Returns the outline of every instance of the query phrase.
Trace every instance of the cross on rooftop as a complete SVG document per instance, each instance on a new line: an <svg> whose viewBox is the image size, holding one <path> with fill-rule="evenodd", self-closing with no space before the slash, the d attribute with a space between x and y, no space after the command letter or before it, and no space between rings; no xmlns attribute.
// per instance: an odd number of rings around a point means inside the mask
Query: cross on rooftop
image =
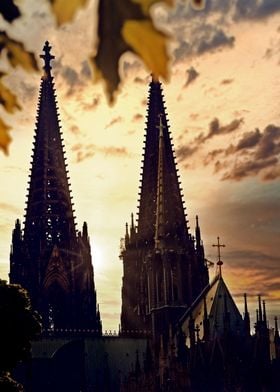
<svg viewBox="0 0 280 392"><path fill-rule="evenodd" d="M43 68L48 74L52 68L50 62L56 57L50 54L51 46L50 46L48 41L46 41L44 46L43 48L44 54L41 54L40 57L41 58L43 59L45 63Z"/></svg>
<svg viewBox="0 0 280 392"><path fill-rule="evenodd" d="M216 247L217 247L218 251L218 260L217 264L219 267L219 276L221 276L221 267L223 264L222 260L221 259L221 254L220 249L221 247L225 247L225 245L224 244L220 244L220 239L218 235L217 240L217 244L214 244L211 246Z"/></svg>

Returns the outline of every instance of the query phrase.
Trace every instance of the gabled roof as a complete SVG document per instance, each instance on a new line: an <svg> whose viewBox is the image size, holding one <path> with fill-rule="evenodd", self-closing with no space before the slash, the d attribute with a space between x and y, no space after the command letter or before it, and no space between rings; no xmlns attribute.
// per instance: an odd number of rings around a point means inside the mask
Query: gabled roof
<svg viewBox="0 0 280 392"><path fill-rule="evenodd" d="M214 279L202 292L189 309L188 309L179 322L182 329L186 336L188 346L190 342L190 322L193 318L193 324L195 328L199 327L199 339L204 340L206 332L205 329L205 320L208 320L208 335L210 340L223 335L226 330L235 335L243 332L243 319L221 275L217 275Z"/></svg>

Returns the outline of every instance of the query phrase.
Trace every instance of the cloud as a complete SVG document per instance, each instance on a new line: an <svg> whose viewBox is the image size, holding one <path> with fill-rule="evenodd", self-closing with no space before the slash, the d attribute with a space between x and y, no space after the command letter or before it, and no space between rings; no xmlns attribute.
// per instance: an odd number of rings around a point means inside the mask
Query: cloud
<svg viewBox="0 0 280 392"><path fill-rule="evenodd" d="M11 204L7 203L0 202L0 210L2 210L15 214L19 215L21 214L21 210L15 206Z"/></svg>
<svg viewBox="0 0 280 392"><path fill-rule="evenodd" d="M101 95L95 95L97 96L93 97L91 102L87 103L82 103L82 109L85 111L91 111L97 108L99 105L101 101Z"/></svg>
<svg viewBox="0 0 280 392"><path fill-rule="evenodd" d="M27 99L32 99L37 95L38 87L34 85L26 83L23 79L20 83L20 88L22 96L23 95L25 102L26 100Z"/></svg>
<svg viewBox="0 0 280 392"><path fill-rule="evenodd" d="M176 151L176 155L178 162L180 162L184 161L188 158L192 156L195 152L196 153L199 148L199 146L198 145L192 146L186 145L188 146L183 146L179 147Z"/></svg>
<svg viewBox="0 0 280 392"><path fill-rule="evenodd" d="M137 70L141 68L141 64L140 61L136 60L129 61L125 60L122 64L122 68L124 76L128 76L131 72Z"/></svg>
<svg viewBox="0 0 280 392"><path fill-rule="evenodd" d="M194 81L199 75L198 71L192 66L191 68L190 66L190 68L186 70L187 76L187 80L184 87L186 87L193 82L194 82Z"/></svg>
<svg viewBox="0 0 280 392"><path fill-rule="evenodd" d="M74 145L73 145L71 149L74 153L75 157L75 162L78 163L82 162L87 159L92 157L96 154L101 154L106 156L117 157L122 157L129 156L129 154L126 147L104 146L99 146L92 144L88 144L78 143Z"/></svg>
<svg viewBox="0 0 280 392"><path fill-rule="evenodd" d="M209 125L209 131L207 135L206 136L202 136L200 141L204 142L209 139L217 135L232 133L233 131L237 130L244 121L243 117L239 119L234 119L233 121L226 125L222 126L217 118L214 118Z"/></svg>
<svg viewBox="0 0 280 392"><path fill-rule="evenodd" d="M279 127L272 125L268 125L265 129L259 141L257 150L255 155L256 159L265 159L274 155L279 155L280 151L280 127Z"/></svg>
<svg viewBox="0 0 280 392"><path fill-rule="evenodd" d="M148 81L147 78L142 78L138 76L137 75L134 79L134 83L146 85Z"/></svg>
<svg viewBox="0 0 280 392"><path fill-rule="evenodd" d="M222 180L236 180L238 181L250 176L261 175L261 179L265 181L271 181L280 177L280 167L279 163L280 147L280 127L270 124L261 133L259 129L249 132L245 132L240 139L235 145L232 144L228 147L224 149L219 149L209 152L204 160L204 164L207 165L214 161L219 156L223 156L222 163L220 159L214 163L214 171L215 173L223 171L226 167L228 170L223 173ZM232 159L234 156L234 163L232 163Z"/></svg>
<svg viewBox="0 0 280 392"><path fill-rule="evenodd" d="M233 36L227 36L223 30L219 29L217 29L213 34L209 36L205 35L201 40L198 45L196 51L197 54L202 54L206 52L212 51L212 50L226 46L231 47L233 47L235 39Z"/></svg>
<svg viewBox="0 0 280 392"><path fill-rule="evenodd" d="M81 143L76 143L78 144L73 145L71 149L74 152L75 156L75 161L76 163L80 163L87 159L92 157L95 155L96 151L96 146L93 144L91 144L85 145Z"/></svg>
<svg viewBox="0 0 280 392"><path fill-rule="evenodd" d="M278 164L275 166L270 168L270 170L264 173L262 177L263 180L266 181L272 181L278 179L276 178L280 178L280 164Z"/></svg>
<svg viewBox="0 0 280 392"><path fill-rule="evenodd" d="M235 7L234 18L238 20L247 19L261 19L266 18L280 11L280 4L279 0L245 0L247 1L241 0L236 0Z"/></svg>
<svg viewBox="0 0 280 392"><path fill-rule="evenodd" d="M235 266L243 266L247 269L258 269L273 270L277 269L279 272L279 257L263 253L263 252L250 249L243 250L235 250L227 252L227 258L234 261Z"/></svg>
<svg viewBox="0 0 280 392"><path fill-rule="evenodd" d="M231 274L234 280L238 282L238 291L248 292L252 297L260 294L270 300L279 300L279 281L278 277L280 272L279 265L280 260L278 255L273 255L260 251L248 248L248 249L228 251L225 253L226 259L226 263L231 271ZM240 281L240 276L242 276L242 281Z"/></svg>
<svg viewBox="0 0 280 392"><path fill-rule="evenodd" d="M251 175L256 175L261 171L264 169L273 167L277 164L278 160L277 158L269 158L262 160L258 161L248 160L240 162L235 163L229 172L227 172L223 175L222 180L236 180L238 181L246 177L253 176Z"/></svg>
<svg viewBox="0 0 280 392"><path fill-rule="evenodd" d="M89 64L87 60L84 60L81 65L82 65L81 70L81 75L86 79L91 79L92 75L91 69Z"/></svg>
<svg viewBox="0 0 280 392"><path fill-rule="evenodd" d="M116 157L121 157L128 156L129 154L126 147L115 147L112 146L108 147L103 147L99 149L99 151L106 155L108 155Z"/></svg>
<svg viewBox="0 0 280 392"><path fill-rule="evenodd" d="M202 133L198 136L186 146L181 146L176 150L176 154L179 161L183 161L191 156L195 153L210 139L216 136L221 135L225 135L233 132L239 129L244 120L241 118L232 120L229 124L221 125L219 119L215 118L209 123L209 130L206 135ZM209 156L206 160L207 164L211 162L211 152ZM223 153L225 150L219 150L219 153ZM215 152L215 157L217 154Z"/></svg>
<svg viewBox="0 0 280 392"><path fill-rule="evenodd" d="M232 48L236 39L232 36L228 36L222 29L210 24L198 24L193 27L191 31L182 33L182 37L178 37L179 42L179 46L174 49L173 54L176 63L182 61L188 57L194 55L202 55L207 52L211 52L225 48Z"/></svg>
<svg viewBox="0 0 280 392"><path fill-rule="evenodd" d="M243 134L242 138L241 138L236 146L235 150L238 151L243 149L247 149L255 147L257 145L261 138L261 134L258 128L255 131L247 132Z"/></svg>
<svg viewBox="0 0 280 392"><path fill-rule="evenodd" d="M138 113L137 113L133 116L132 120L133 122L137 122L142 120L144 117L142 114Z"/></svg>
<svg viewBox="0 0 280 392"><path fill-rule="evenodd" d="M215 160L218 155L223 154L225 150L221 148L219 149L217 149L213 150L207 154L207 155L204 159L204 164L207 165L213 161L214 160Z"/></svg>
<svg viewBox="0 0 280 392"><path fill-rule="evenodd" d="M80 130L78 126L77 125L72 125L69 129L71 130L69 131L75 135L78 135L80 132Z"/></svg>
<svg viewBox="0 0 280 392"><path fill-rule="evenodd" d="M113 118L105 127L105 129L107 129L114 125L118 123L121 123L123 120L124 119L120 116Z"/></svg>
<svg viewBox="0 0 280 392"><path fill-rule="evenodd" d="M280 5L279 0L233 0L229 1L221 0L207 0L203 11L197 12L179 2L175 9L169 16L169 20L175 22L184 19L195 19L204 18L211 14L217 14L219 13L225 17L232 18L236 20L253 19L261 19L266 18L280 11Z"/></svg>
<svg viewBox="0 0 280 392"><path fill-rule="evenodd" d="M82 86L83 84L80 79L79 75L76 70L69 66L63 66L60 71L59 73L62 77L68 86L69 88L67 92L68 97L76 92L76 87L78 86Z"/></svg>
<svg viewBox="0 0 280 392"><path fill-rule="evenodd" d="M221 85L226 85L230 84L235 80L233 79L225 79L221 81Z"/></svg>

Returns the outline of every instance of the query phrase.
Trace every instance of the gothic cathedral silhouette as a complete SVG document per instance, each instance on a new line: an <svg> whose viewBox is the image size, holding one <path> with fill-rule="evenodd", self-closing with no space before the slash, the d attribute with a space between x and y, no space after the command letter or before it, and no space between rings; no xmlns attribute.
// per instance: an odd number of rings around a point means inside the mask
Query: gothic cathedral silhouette
<svg viewBox="0 0 280 392"><path fill-rule="evenodd" d="M255 333L252 334L246 294L244 297L244 318L240 313L222 275L221 244L218 236L218 273L210 283L198 218L194 235L190 233L162 91L161 83L153 76L150 84L137 220L131 214L131 225L127 224L121 254L123 266L121 322L119 334L102 334L102 327L96 295L89 237L86 222L80 232L76 230L75 219L61 129L59 122L51 62L54 57L50 52L51 48L47 40L43 49L44 71L41 82L27 203L23 229L18 219L13 230L10 260L10 283L18 283L28 290L32 304L42 317L43 334L32 343L32 358L15 369L15 377L24 385L26 392L90 392L94 391L119 392L133 391L144 392L216 392L231 391L258 392L279 390L280 342L277 319L273 330L268 324L265 303L259 295Z"/></svg>

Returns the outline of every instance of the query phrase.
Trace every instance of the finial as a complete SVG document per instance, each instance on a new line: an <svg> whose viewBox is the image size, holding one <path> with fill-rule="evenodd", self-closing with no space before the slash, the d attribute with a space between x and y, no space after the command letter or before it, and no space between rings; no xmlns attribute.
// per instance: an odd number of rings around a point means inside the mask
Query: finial
<svg viewBox="0 0 280 392"><path fill-rule="evenodd" d="M248 337L250 334L250 316L248 310L247 299L247 295L248 294L244 293L244 319L245 327L245 331Z"/></svg>
<svg viewBox="0 0 280 392"><path fill-rule="evenodd" d="M134 216L132 212L131 215L131 229L134 229Z"/></svg>
<svg viewBox="0 0 280 392"><path fill-rule="evenodd" d="M198 215L196 215L196 227L199 227Z"/></svg>
<svg viewBox="0 0 280 392"><path fill-rule="evenodd" d="M262 314L261 299L261 295L258 295L259 312L259 321L261 322L263 321Z"/></svg>
<svg viewBox="0 0 280 392"><path fill-rule="evenodd" d="M41 58L43 59L45 63L43 67L43 68L46 72L46 73L50 74L50 70L52 69L50 62L56 57L50 54L51 46L50 46L48 41L46 41L44 46L43 48L44 54L41 54L40 57Z"/></svg>
<svg viewBox="0 0 280 392"><path fill-rule="evenodd" d="M267 322L266 311L265 300L261 301L263 302L263 319L265 326L267 326Z"/></svg>
<svg viewBox="0 0 280 392"><path fill-rule="evenodd" d="M220 244L220 239L218 235L217 240L217 244L213 244L212 246L215 247L217 247L218 251L218 260L217 264L219 268L219 277L223 276L222 275L221 271L221 267L223 264L222 259L221 261L221 256L220 249L221 247L225 247L225 245L224 244Z"/></svg>
<svg viewBox="0 0 280 392"><path fill-rule="evenodd" d="M82 230L82 234L84 238L88 238L88 229L87 224L85 221L83 224Z"/></svg>
<svg viewBox="0 0 280 392"><path fill-rule="evenodd" d="M244 293L244 309L245 313L248 313L247 300L247 295L248 294Z"/></svg>

